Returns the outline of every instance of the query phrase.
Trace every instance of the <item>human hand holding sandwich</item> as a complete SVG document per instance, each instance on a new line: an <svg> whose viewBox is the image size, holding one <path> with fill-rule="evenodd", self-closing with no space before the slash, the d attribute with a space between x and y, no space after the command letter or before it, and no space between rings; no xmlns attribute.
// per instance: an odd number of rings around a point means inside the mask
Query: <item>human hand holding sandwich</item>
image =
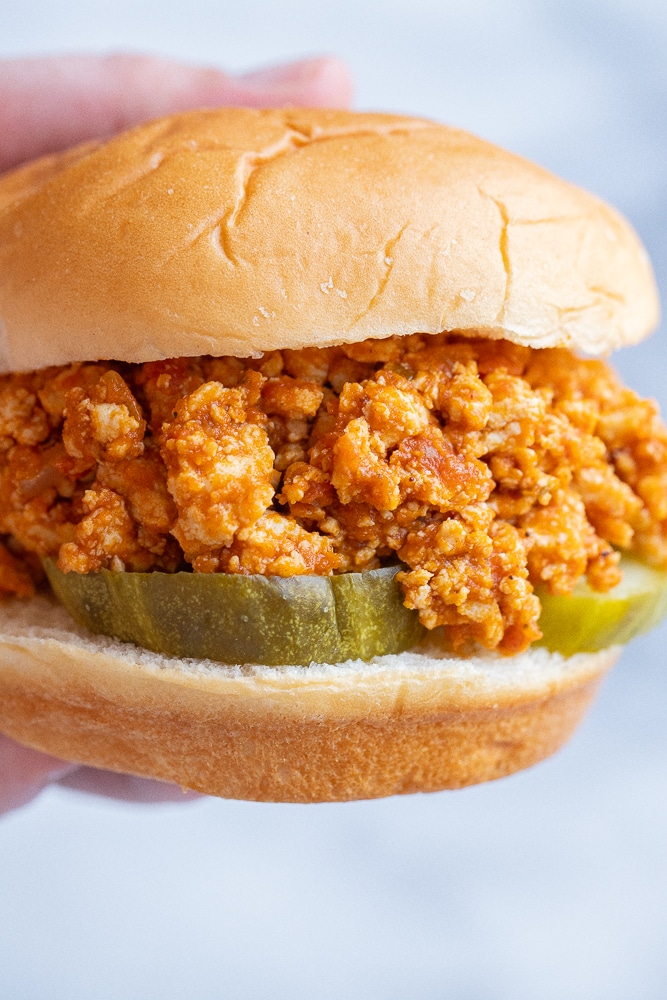
<svg viewBox="0 0 667 1000"><path fill-rule="evenodd" d="M28 163L0 177L0 557L0 587L10 595L0 612L0 732L47 755L229 798L287 802L339 801L456 788L513 774L553 753L568 739L621 648L667 612L667 431L654 403L633 393L598 356L647 336L659 319L656 284L648 257L632 227L611 207L539 167L460 130L419 118L321 108L224 106L181 111ZM53 593L37 590L41 565ZM86 783L91 771L58 779Z"/></svg>
<svg viewBox="0 0 667 1000"><path fill-rule="evenodd" d="M108 136L141 121L184 109L206 106L238 105L254 107L291 105L345 107L351 99L351 81L344 65L332 58L310 59L232 77L216 69L187 66L171 60L136 55L76 56L8 60L0 62L0 172L31 158L63 149L83 141ZM167 784L87 768L66 762L22 746L0 734L0 814L27 803L49 784L58 783L74 788L131 801L181 801L194 796Z"/></svg>

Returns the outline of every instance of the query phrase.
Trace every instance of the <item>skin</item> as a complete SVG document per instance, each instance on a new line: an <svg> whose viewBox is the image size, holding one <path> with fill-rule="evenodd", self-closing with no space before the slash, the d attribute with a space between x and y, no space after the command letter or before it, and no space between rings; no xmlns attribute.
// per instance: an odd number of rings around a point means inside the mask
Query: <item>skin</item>
<svg viewBox="0 0 667 1000"><path fill-rule="evenodd" d="M315 58L232 76L218 70L190 66L171 60L139 55L117 54L105 56L82 55L0 61L0 173L42 154L54 152L89 139L108 136L145 120L192 107L239 105L255 107L294 105L328 107L347 107L353 94L349 72L341 62L332 58ZM74 765L22 746L0 733L0 815L30 802L49 785L56 784L81 791L133 802L162 802L187 801L198 797L171 785Z"/></svg>

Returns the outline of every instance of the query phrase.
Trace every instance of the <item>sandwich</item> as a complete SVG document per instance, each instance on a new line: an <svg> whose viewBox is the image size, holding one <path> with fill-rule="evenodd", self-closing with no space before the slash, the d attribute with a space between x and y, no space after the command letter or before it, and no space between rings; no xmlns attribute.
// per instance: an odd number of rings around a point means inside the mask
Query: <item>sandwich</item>
<svg viewBox="0 0 667 1000"><path fill-rule="evenodd" d="M308 802L355 799L459 787L508 775L552 754L571 735L624 643L660 620L667 605L667 433L654 403L637 397L599 356L644 338L658 323L658 300L649 259L631 226L601 200L464 132L414 118L330 111L225 109L181 114L21 167L0 180L0 731L29 746L80 763L174 782L209 794L253 800Z"/></svg>

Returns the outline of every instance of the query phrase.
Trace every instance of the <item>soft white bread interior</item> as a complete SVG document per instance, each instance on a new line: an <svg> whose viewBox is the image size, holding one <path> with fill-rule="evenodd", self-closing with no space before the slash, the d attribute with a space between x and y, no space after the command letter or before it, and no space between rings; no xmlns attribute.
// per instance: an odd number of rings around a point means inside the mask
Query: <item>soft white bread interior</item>
<svg viewBox="0 0 667 1000"><path fill-rule="evenodd" d="M569 738L593 697L601 678L617 657L619 648L565 658L538 648L511 658L488 655L461 661L433 648L361 661L307 667L228 667L205 661L171 659L77 629L65 611L43 595L29 602L12 601L3 606L0 628L0 730L27 745L84 764L163 779L213 795L267 801L310 802L366 798L458 787L497 778L529 766L555 751Z"/></svg>
<svg viewBox="0 0 667 1000"><path fill-rule="evenodd" d="M654 278L645 252L628 222L599 200L527 162L463 132L423 120L375 114L305 110L223 109L182 114L144 125L100 145L92 145L29 165L0 179L0 370L17 371L80 360L114 359L137 362L202 354L246 356L277 348L329 345L399 334L457 329L538 347L565 345L596 354L642 339L656 324L658 309Z"/></svg>

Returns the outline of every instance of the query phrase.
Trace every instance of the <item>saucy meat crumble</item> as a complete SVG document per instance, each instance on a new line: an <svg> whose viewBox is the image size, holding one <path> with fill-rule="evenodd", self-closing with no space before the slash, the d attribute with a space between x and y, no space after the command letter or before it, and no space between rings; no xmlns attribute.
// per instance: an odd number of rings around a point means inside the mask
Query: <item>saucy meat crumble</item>
<svg viewBox="0 0 667 1000"><path fill-rule="evenodd" d="M63 572L177 570L287 576L362 571L400 560L404 601L429 629L444 625L455 649L472 642L513 655L540 637L537 583L556 594L568 594L582 575L596 591L608 591L620 581L619 550L628 550L654 566L667 567L667 432L654 405L626 389L603 361L580 359L565 349L532 350L504 342L444 335L396 337L334 348L273 351L257 359L198 357L135 365L120 363L77 364L0 378L0 589L25 598L40 580L39 557L54 556Z"/></svg>

